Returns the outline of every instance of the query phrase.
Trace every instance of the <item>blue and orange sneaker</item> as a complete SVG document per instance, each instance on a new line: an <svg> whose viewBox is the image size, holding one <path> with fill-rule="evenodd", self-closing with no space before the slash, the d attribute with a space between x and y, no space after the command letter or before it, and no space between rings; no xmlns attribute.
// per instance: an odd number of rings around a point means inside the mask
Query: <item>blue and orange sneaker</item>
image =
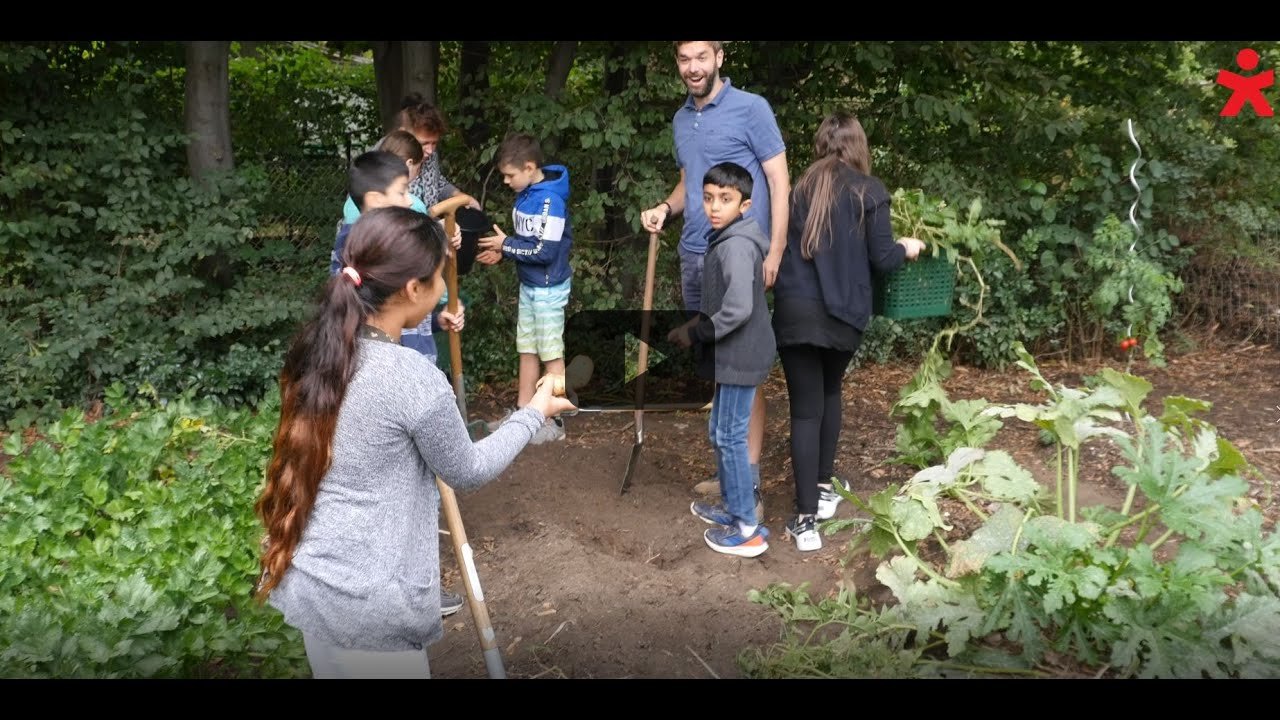
<svg viewBox="0 0 1280 720"><path fill-rule="evenodd" d="M709 524L728 525L734 522L733 516L729 514L723 503L701 502L693 501L690 507L693 514ZM761 494L757 491L755 495L755 507L756 519L761 522L764 520L763 501Z"/></svg>
<svg viewBox="0 0 1280 720"><path fill-rule="evenodd" d="M769 534L767 528L759 524L750 536L744 536L736 522L726 527L720 527L709 529L704 532L704 538L709 547L717 552L743 557L755 557L764 553L768 548L767 538Z"/></svg>

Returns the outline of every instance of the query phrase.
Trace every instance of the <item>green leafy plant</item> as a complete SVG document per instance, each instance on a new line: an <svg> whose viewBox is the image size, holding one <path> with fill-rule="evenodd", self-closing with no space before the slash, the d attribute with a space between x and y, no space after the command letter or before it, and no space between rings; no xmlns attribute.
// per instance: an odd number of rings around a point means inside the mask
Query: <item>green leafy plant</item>
<svg viewBox="0 0 1280 720"><path fill-rule="evenodd" d="M108 415L94 423L78 411L67 411L34 442L24 442L22 433L9 434L2 451L12 456L0 477L0 581L0 674L5 677L302 677L308 673L299 633L284 625L280 613L259 605L250 597L258 574L257 552L263 531L252 510L270 452L270 437L279 413L278 398L272 396L258 412L227 409L211 401L180 398L161 404L128 397L119 384L108 390Z"/></svg>
<svg viewBox="0 0 1280 720"><path fill-rule="evenodd" d="M926 355L913 377L900 391L900 398L891 409L891 415L899 419L895 443L899 454L895 461L923 468L961 448L981 448L994 437L1002 425L1000 420L985 411L988 404L983 399L951 401L942 385L951 372L951 366L936 345ZM939 421L947 424L945 430L939 431Z"/></svg>
<svg viewBox="0 0 1280 720"><path fill-rule="evenodd" d="M1041 375L1031 355L1020 344L1015 347L1019 358L1017 364L1033 375L1033 388L1049 393L1049 403L1035 406L1020 403L1011 407L993 407L987 412L1004 417L1015 416L1019 419L1034 424L1050 436L1057 446L1056 480L1058 517L1075 522L1080 447L1087 439L1101 435L1126 438L1125 431L1103 424L1103 421L1119 422L1123 408L1137 406L1151 387L1149 383L1137 380L1125 386L1132 392L1125 396L1114 386L1105 384L1092 390L1084 390L1062 386L1056 388ZM1067 498L1064 504L1064 480ZM1066 463L1064 476L1064 450Z"/></svg>
<svg viewBox="0 0 1280 720"><path fill-rule="evenodd" d="M982 218L983 200L975 197L969 204L963 218L958 215L957 210L942 199L927 196L923 190L899 188L893 195L891 206L892 225L896 237L914 237L925 242L933 254L942 255L955 263L963 254L971 257L983 255L991 245L1003 252L1020 268L1020 263L1015 254L1001 241L999 229L1005 222L992 218Z"/></svg>
<svg viewBox="0 0 1280 720"><path fill-rule="evenodd" d="M941 464L925 468L901 486L893 485L863 500L845 491L867 516L824 523L827 534L858 528L850 544L885 558L875 574L898 603L874 609L845 591L819 600L775 585L753 598L778 608L787 628L782 642L742 657L746 671L763 676L896 673L900 676L1010 674L1111 674L1122 677L1280 677L1280 535L1267 528L1257 503L1248 500L1246 476L1258 476L1235 447L1199 416L1209 403L1169 396L1159 417L1149 416L1142 405L1152 386L1143 379L1107 368L1089 381L1089 389L1050 385L1025 354L1019 361L1051 399L1045 405L992 409L1045 428L1068 458L1064 477L1060 460L1056 510L1045 515L1039 484L1004 451L958 448ZM1091 438L1112 439L1125 460L1112 472L1130 487L1122 507L1074 508L1075 454ZM942 496L958 498L977 522L972 532L956 537L961 524L940 509ZM1105 425L1128 415L1131 433Z"/></svg>
<svg viewBox="0 0 1280 720"><path fill-rule="evenodd" d="M1114 216L1107 216L1093 235L1093 241L1083 258L1090 273L1097 278L1089 300L1096 318L1101 322L1104 337L1120 339L1130 337L1141 338L1139 345L1147 358L1159 366L1164 362L1163 344L1159 337L1159 331L1166 326L1174 310L1173 296L1182 290L1182 281L1148 256L1129 250L1135 243L1133 230Z"/></svg>

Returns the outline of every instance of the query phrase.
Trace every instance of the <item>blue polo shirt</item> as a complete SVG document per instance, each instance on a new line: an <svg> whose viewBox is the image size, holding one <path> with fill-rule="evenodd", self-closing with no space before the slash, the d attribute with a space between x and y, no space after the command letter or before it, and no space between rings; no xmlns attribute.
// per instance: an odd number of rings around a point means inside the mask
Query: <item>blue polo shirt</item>
<svg viewBox="0 0 1280 720"><path fill-rule="evenodd" d="M775 117L767 101L761 96L732 87L729 78L724 77L722 90L700 110L695 107L693 97L689 97L673 118L673 132L677 164L685 171L686 196L681 248L704 255L707 248L707 235L712 230L702 206L703 178L711 167L722 162L733 162L747 169L753 178L752 206L743 217L756 219L767 237L771 237L770 192L761 164L785 151L785 145Z"/></svg>

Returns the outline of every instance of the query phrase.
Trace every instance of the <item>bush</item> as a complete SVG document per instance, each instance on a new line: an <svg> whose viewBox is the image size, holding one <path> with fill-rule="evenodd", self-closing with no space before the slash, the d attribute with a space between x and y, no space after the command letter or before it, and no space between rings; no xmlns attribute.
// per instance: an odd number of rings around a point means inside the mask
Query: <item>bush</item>
<svg viewBox="0 0 1280 720"><path fill-rule="evenodd" d="M207 400L196 402L187 397L159 405L127 397L118 384L107 392L108 413L96 423L71 410L46 428L43 439L24 444L21 433L10 435L2 449L12 457L0 482L0 543L7 549L0 562L0 677L147 677L304 676L309 674L299 633L283 624L281 615L250 598L259 572L257 550L263 531L252 510L262 482L279 413L278 397L272 397L257 411L231 410Z"/></svg>

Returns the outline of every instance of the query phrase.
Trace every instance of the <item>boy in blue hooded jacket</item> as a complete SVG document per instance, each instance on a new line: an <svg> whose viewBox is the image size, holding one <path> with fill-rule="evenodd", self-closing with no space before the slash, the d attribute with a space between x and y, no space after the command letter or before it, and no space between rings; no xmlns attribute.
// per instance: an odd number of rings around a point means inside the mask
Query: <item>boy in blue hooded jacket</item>
<svg viewBox="0 0 1280 720"><path fill-rule="evenodd" d="M520 288L515 347L520 357L517 407L521 408L531 402L542 363L546 373L565 374L564 347L565 308L569 299L571 270L569 260L572 236L567 207L570 191L568 169L562 165L546 165L538 141L529 135L518 134L508 137L497 150L496 163L505 183L516 193L513 215L514 234L508 236L498 225L494 225L495 235L479 240L477 261L493 264L504 258L516 262ZM532 440L535 444L564 438L562 420L550 420Z"/></svg>

